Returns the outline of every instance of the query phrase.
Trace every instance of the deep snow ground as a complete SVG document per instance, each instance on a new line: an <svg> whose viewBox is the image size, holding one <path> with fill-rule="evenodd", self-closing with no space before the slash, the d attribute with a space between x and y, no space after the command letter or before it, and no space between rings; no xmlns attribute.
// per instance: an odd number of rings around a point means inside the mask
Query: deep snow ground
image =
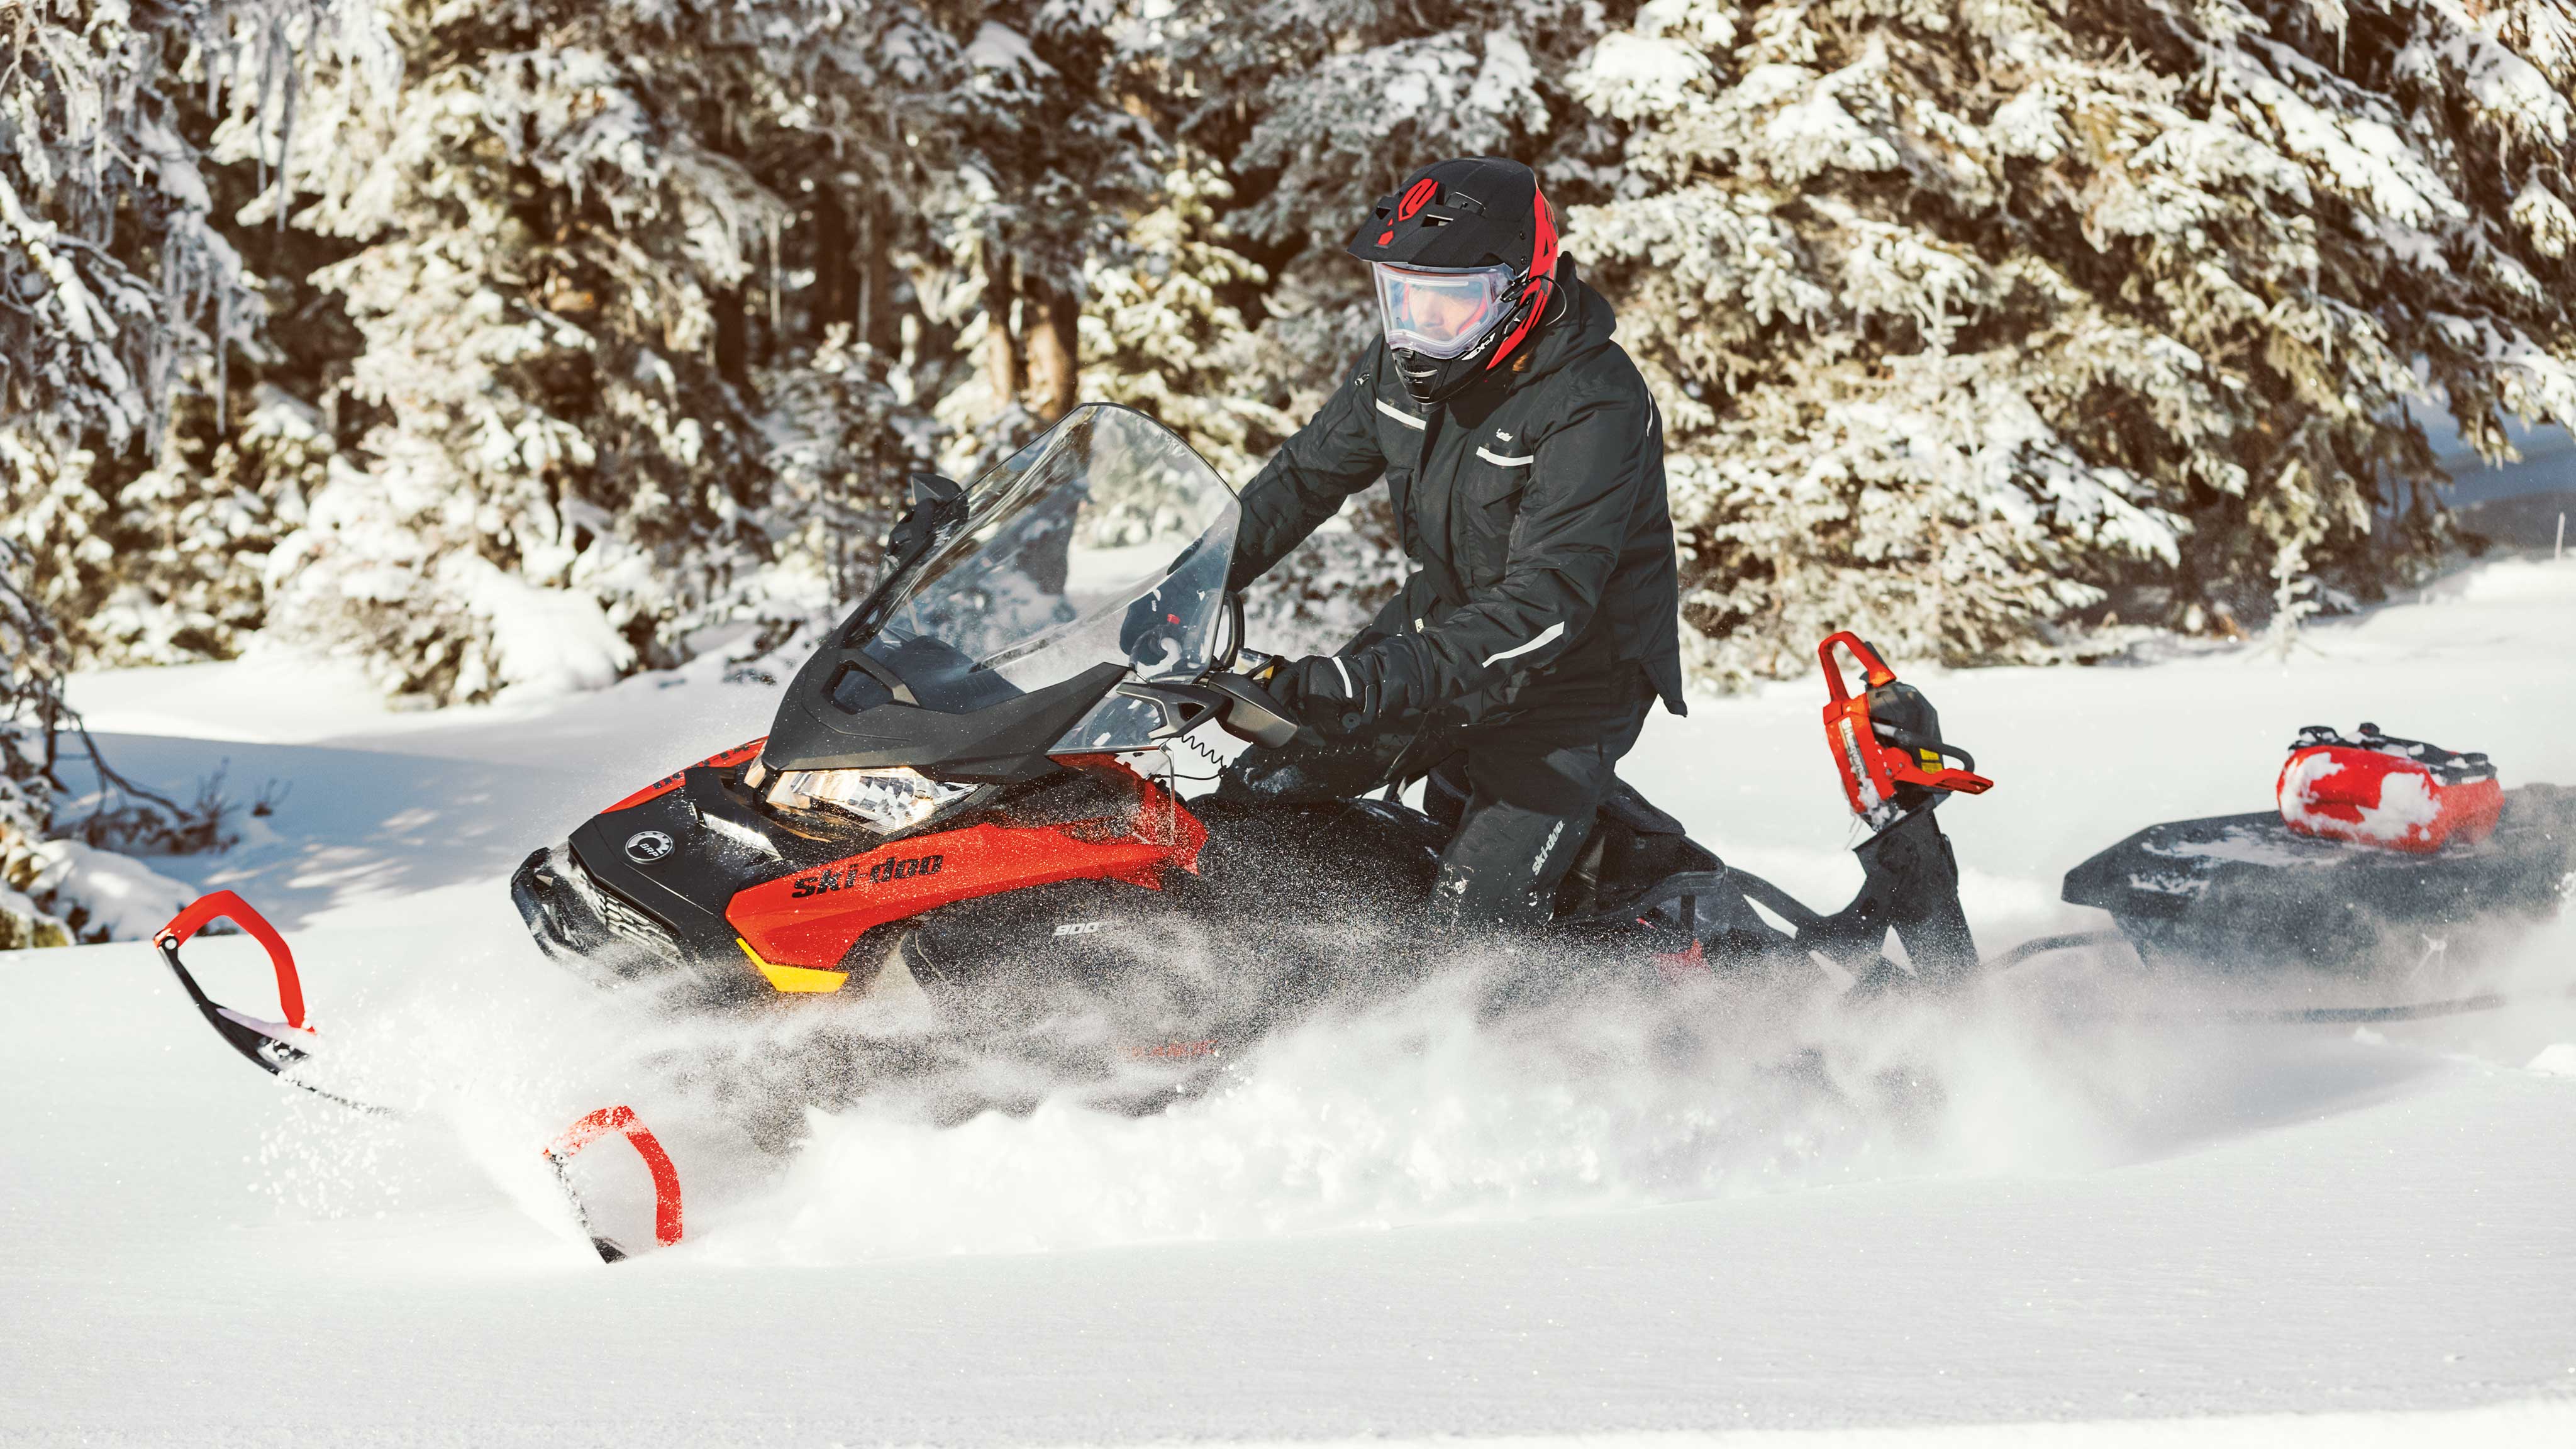
<svg viewBox="0 0 2576 1449"><path fill-rule="evenodd" d="M658 1115L693 1186L689 1243L610 1270L588 1258L535 1152L573 1113L648 1081L657 1052L746 1060L796 1037L793 1020L694 1032L600 1001L535 956L500 886L519 856L644 779L762 731L773 695L704 666L559 704L389 716L326 669L274 658L83 678L77 698L128 773L180 787L225 759L238 797L274 776L293 789L232 853L156 865L196 885L238 888L292 933L326 1041L381 1062L422 1111L400 1123L356 1117L263 1080L204 1030L142 943L0 956L19 1041L0 1067L0 1442L655 1444L1615 1436L1715 1430L1802 1431L1830 1443L2565 1442L2576 1440L2576 1052L2576 1007L2562 1001L2379 1031L2231 1027L2189 1017L2190 987L2144 1001L2104 962L2045 960L1959 1004L1844 1010L1827 993L1727 992L1492 1033L1438 991L1295 1033L1234 1065L1225 1089L1140 1120L1058 1102L945 1130L864 1106L813 1117L796 1155L773 1161ZM2494 755L2510 783L2576 780L2576 566L2514 561L2456 576L2418 600L2312 630L2288 660L2250 649L2096 670L1915 672L1998 789L1945 808L1984 945L2096 922L2054 900L2065 867L2151 820L2260 808L2297 725L2361 721ZM1624 772L1721 852L1823 905L1858 881L1809 680L1658 720ZM2562 923L2473 980L2435 968L2423 986L2559 988L2576 975L2576 928ZM265 1006L247 942L205 939L189 951L238 1000ZM1694 1056L1669 1048L1676 1014L1712 1020Z"/></svg>

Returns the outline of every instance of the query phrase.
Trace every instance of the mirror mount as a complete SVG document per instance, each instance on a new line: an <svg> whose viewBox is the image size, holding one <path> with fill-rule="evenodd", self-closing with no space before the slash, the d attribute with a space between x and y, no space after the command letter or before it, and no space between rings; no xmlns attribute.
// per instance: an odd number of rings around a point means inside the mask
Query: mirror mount
<svg viewBox="0 0 2576 1449"><path fill-rule="evenodd" d="M936 473L916 472L909 475L911 503L882 540L888 575L905 569L927 551L951 522L964 516L966 491L963 485Z"/></svg>

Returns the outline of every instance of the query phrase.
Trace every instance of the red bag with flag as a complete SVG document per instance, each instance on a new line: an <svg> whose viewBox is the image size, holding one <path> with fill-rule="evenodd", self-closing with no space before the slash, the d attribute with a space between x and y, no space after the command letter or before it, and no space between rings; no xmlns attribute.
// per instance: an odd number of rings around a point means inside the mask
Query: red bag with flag
<svg viewBox="0 0 2576 1449"><path fill-rule="evenodd" d="M2495 770L2483 753L2453 753L2422 742L2387 736L2367 722L2350 741L2328 726L2303 727L2275 786L2282 819L2292 830L2312 836L2422 853L2483 840L2495 827L2504 801Z"/></svg>

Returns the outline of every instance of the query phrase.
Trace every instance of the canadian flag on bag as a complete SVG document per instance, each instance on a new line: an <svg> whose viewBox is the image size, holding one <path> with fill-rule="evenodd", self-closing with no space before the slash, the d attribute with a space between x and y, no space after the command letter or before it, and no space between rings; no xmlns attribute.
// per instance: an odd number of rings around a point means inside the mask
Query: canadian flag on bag
<svg viewBox="0 0 2576 1449"><path fill-rule="evenodd" d="M2504 802L2496 771L2483 753L2454 753L2426 743L2383 735L2375 724L2362 723L2358 739L2346 739L2328 725L2303 727L2275 786L2282 820L2293 830L2311 836L2428 854L2452 844L2474 844L2493 832Z"/></svg>

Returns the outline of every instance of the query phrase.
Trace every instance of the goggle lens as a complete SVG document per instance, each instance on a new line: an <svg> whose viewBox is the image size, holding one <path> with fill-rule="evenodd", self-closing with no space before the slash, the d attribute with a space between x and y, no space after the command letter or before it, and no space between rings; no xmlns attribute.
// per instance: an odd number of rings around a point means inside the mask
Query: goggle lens
<svg viewBox="0 0 2576 1449"><path fill-rule="evenodd" d="M1372 263L1387 346L1442 359L1457 357L1472 348L1506 313L1514 275L1508 267L1499 266L1460 271L1429 271Z"/></svg>

